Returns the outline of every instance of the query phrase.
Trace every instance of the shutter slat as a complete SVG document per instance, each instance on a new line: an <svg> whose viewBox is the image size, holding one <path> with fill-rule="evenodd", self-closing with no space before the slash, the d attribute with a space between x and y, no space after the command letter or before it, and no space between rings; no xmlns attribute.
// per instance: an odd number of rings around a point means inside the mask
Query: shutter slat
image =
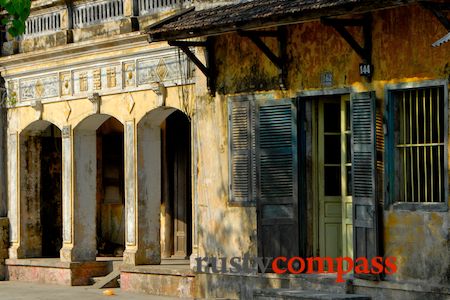
<svg viewBox="0 0 450 300"><path fill-rule="evenodd" d="M296 107L291 99L272 101L257 101L256 150L258 215L258 236L260 256L267 257L286 256L291 257L299 255L298 230L298 181L297 150L297 114Z"/></svg>
<svg viewBox="0 0 450 300"><path fill-rule="evenodd" d="M378 211L376 195L376 137L375 133L376 119L375 93L371 92L352 94L351 98L352 152L352 180L353 202L353 223L354 241L353 250L354 258L363 257L367 257L370 263L372 258L379 255L378 217L377 216ZM367 279L378 280L380 276L369 274L355 274L353 276Z"/></svg>
<svg viewBox="0 0 450 300"><path fill-rule="evenodd" d="M254 201L256 197L252 187L255 183L256 173L254 165L254 152L255 145L253 132L254 130L254 117L252 117L252 105L249 100L233 99L230 102L230 149L230 201L237 202L243 202Z"/></svg>

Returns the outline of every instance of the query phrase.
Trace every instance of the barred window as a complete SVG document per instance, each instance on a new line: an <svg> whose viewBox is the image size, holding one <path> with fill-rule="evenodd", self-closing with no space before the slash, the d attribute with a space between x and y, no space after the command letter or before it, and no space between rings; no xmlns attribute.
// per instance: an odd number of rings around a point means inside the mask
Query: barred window
<svg viewBox="0 0 450 300"><path fill-rule="evenodd" d="M396 202L417 202L421 203L434 202L446 202L445 195L447 183L446 178L446 153L447 128L446 97L444 86L432 87L398 90L391 93L395 112L393 121L395 128L393 140L395 148L394 158L395 178Z"/></svg>

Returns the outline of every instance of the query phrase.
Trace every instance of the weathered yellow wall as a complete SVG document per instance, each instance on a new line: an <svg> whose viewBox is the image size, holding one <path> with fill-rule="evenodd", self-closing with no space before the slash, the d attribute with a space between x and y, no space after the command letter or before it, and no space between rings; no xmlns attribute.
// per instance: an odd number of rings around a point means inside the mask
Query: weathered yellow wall
<svg viewBox="0 0 450 300"><path fill-rule="evenodd" d="M198 152L196 175L198 180L197 193L199 205L199 239L200 253L234 255L257 254L256 239L256 214L254 208L228 207L228 179L227 100L225 96L246 93L272 92L279 97L296 97L300 91L323 89L320 78L323 72L331 72L333 76L333 88L351 87L356 91L375 90L380 103L379 107L383 108L384 88L387 83L420 81L427 79L447 79L450 74L450 43L434 49L431 44L448 33L430 12L416 5L374 12L373 45L373 63L375 70L373 81L369 83L359 75L360 58L333 28L325 26L318 21L288 26L288 90L283 92L278 88L278 71L251 41L234 33L216 37L215 53L218 76L217 85L218 96L214 98L208 97L205 88L202 96L197 97L195 146ZM392 210L384 211L384 227L385 256L393 255L398 257L399 272L390 278L396 280L431 279L436 283L446 283L449 262L448 251L448 213L433 213ZM276 40L269 38L264 38L268 45L276 52ZM360 29L352 29L354 34L361 37Z"/></svg>
<svg viewBox="0 0 450 300"><path fill-rule="evenodd" d="M254 207L247 208L243 207L229 207L228 202L228 124L227 104L224 97L219 97L213 101L207 97L197 98L196 110L194 117L194 135L195 163L198 167L194 170L197 183L194 187L194 194L198 201L198 228L200 256L241 256L245 254L256 255L256 212Z"/></svg>
<svg viewBox="0 0 450 300"><path fill-rule="evenodd" d="M156 108L159 107L157 95L152 90L146 90L134 92L102 96L100 113L109 115L114 117L123 123L128 120L135 119L137 124L147 113ZM92 107L92 103L87 99L81 99L79 100L74 100L50 103L44 104L42 119L50 122L61 128L66 125L70 125L74 128L87 117L93 114ZM30 124L37 120L35 110L31 107L27 106L8 109L8 132L20 132ZM180 92L178 87L168 88L168 93L166 101L166 106L179 109L186 113L192 113L190 107L192 103L185 104L183 100L178 96ZM133 110L129 112L127 98L130 94L135 103ZM68 108L69 105L71 111L68 119L66 119L65 112ZM187 87L187 89L192 89L192 87Z"/></svg>
<svg viewBox="0 0 450 300"><path fill-rule="evenodd" d="M413 81L429 78L446 78L450 73L448 45L432 49L431 44L446 34L445 30L430 12L417 5L373 12L373 63L375 70L372 84L367 84L359 75L360 58L332 27L323 25L318 21L288 26L287 50L289 91L292 96L299 91L322 88L320 79L322 72L333 72L333 88L352 86L356 88L376 89L381 98L386 81L396 82ZM227 34L217 38L216 49L218 76L218 91L222 94L231 94L252 91L267 91L278 89L278 81L277 70L274 66L250 40L235 34ZM268 45L277 53L277 44L274 38L264 38ZM361 40L363 32L355 27L348 30Z"/></svg>

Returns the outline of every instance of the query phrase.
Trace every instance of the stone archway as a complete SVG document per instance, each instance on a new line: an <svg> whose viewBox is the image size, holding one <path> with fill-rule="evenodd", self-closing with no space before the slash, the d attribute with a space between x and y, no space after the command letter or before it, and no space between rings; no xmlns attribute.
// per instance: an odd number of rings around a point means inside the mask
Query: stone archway
<svg viewBox="0 0 450 300"><path fill-rule="evenodd" d="M191 171L190 138L191 132L189 120L184 113L174 108L166 107L160 107L149 112L137 124L136 162L137 170L137 207L135 212L130 204L127 213L138 218L134 223L134 217L128 218L127 237L127 248L124 261L129 264L159 264L164 258L177 258L186 259L191 253ZM126 147L135 147L127 143ZM127 151L134 152L134 148Z"/></svg>
<svg viewBox="0 0 450 300"><path fill-rule="evenodd" d="M88 117L76 126L73 133L74 139L73 151L74 155L74 178L73 233L74 241L71 255L73 260L78 261L88 260L95 261L97 255L108 256L122 256L124 248L125 221L124 208L124 188L123 163L124 159L123 142L123 124L111 116L103 114L97 114Z"/></svg>
<svg viewBox="0 0 450 300"><path fill-rule="evenodd" d="M62 247L62 159L61 130L53 124L47 121L39 120L28 125L19 135L19 160L20 206L19 217L20 221L19 246L16 254L18 258L59 257L59 252Z"/></svg>

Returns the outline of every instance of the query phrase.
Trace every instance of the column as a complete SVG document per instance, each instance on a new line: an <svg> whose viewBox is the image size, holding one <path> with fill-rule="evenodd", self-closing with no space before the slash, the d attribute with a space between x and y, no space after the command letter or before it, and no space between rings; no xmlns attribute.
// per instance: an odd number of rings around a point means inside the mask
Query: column
<svg viewBox="0 0 450 300"><path fill-rule="evenodd" d="M138 0L125 0L123 1L124 9L124 16L127 17L134 17L139 16L139 7Z"/></svg>
<svg viewBox="0 0 450 300"><path fill-rule="evenodd" d="M63 247L61 250L61 260L69 262L74 261L96 261L96 175L97 170L96 145L96 130L79 130L71 133L70 127L63 129L62 143L63 155L63 208Z"/></svg>
<svg viewBox="0 0 450 300"><path fill-rule="evenodd" d="M7 176L7 168L4 166L7 161L6 157L6 153L7 144L5 140L6 122L6 109L2 108L0 111L0 124L2 125L0 129L0 281L5 277L3 273L4 269L3 265L5 260L8 256L9 238L8 234L9 232L9 221L7 215L7 182L6 178Z"/></svg>
<svg viewBox="0 0 450 300"><path fill-rule="evenodd" d="M136 141L136 133L134 121L128 121L125 125L125 184L126 196L125 200L126 220L126 249L124 255L124 263L133 265L150 264L159 264L161 260L160 233L160 214L161 192L161 156L160 127L144 127L139 129L139 141Z"/></svg>
<svg viewBox="0 0 450 300"><path fill-rule="evenodd" d="M63 246L60 252L61 261L66 261L68 262L73 261L72 254L73 245L72 232L72 183L73 162L71 126L64 126L62 130L62 201L62 210L63 242Z"/></svg>
<svg viewBox="0 0 450 300"><path fill-rule="evenodd" d="M10 133L8 136L7 146L8 158L8 195L9 202L8 203L8 213L10 224L10 240L11 246L9 250L9 258L18 258L19 240L19 229L18 216L19 212L18 193L18 137L17 133Z"/></svg>

